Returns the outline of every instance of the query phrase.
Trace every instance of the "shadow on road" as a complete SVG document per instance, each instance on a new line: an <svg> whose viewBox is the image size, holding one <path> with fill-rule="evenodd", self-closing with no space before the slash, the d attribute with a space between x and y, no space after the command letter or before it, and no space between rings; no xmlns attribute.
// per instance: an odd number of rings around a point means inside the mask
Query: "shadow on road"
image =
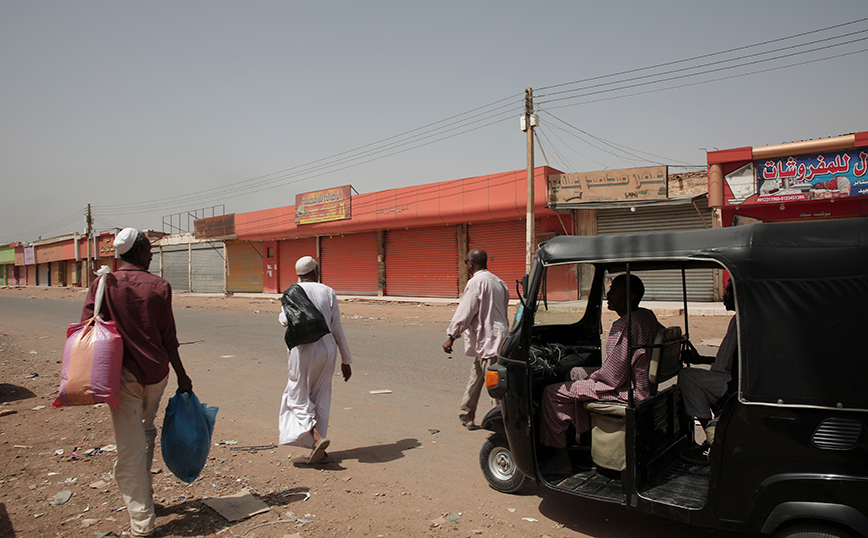
<svg viewBox="0 0 868 538"><path fill-rule="evenodd" d="M337 451L328 451L328 462L313 465L312 467L336 470L345 469L339 464L346 460L355 460L361 463L381 463L393 461L405 457L404 452L410 450L421 447L421 443L416 439L403 439L391 444L384 444L353 448ZM307 466L305 458L299 458L298 466Z"/></svg>
<svg viewBox="0 0 868 538"><path fill-rule="evenodd" d="M15 533L13 525L6 509L6 505L0 502L0 536L15 536Z"/></svg>
<svg viewBox="0 0 868 538"><path fill-rule="evenodd" d="M24 387L6 383L0 383L0 403L4 403L36 397L36 394Z"/></svg>

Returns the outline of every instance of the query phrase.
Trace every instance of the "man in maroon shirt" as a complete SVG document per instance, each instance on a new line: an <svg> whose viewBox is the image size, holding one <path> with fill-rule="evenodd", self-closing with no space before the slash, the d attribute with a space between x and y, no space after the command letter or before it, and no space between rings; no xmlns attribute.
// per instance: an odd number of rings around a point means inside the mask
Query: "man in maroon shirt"
<svg viewBox="0 0 868 538"><path fill-rule="evenodd" d="M167 382L170 363L176 373L179 391L192 393L192 383L185 371L180 358L171 301L172 293L170 284L162 278L148 272L152 256L150 242L145 234L133 228L125 228L115 237L114 246L124 264L116 272L105 275L106 282L101 317L106 320L113 320L123 340L124 350L120 396L121 402L112 412L118 456L114 470L114 475L130 516L132 536L151 536L154 530L155 516L150 473L156 436L155 416ZM82 321L92 318L98 280L89 289L82 315Z"/></svg>

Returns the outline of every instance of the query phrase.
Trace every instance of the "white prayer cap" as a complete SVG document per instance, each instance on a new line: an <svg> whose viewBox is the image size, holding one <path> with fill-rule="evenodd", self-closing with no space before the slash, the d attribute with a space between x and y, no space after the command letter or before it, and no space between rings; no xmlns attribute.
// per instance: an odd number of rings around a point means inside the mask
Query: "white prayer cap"
<svg viewBox="0 0 868 538"><path fill-rule="evenodd" d="M302 276L310 273L317 268L317 262L310 256L305 256L299 259L298 259L295 266L297 275Z"/></svg>
<svg viewBox="0 0 868 538"><path fill-rule="evenodd" d="M122 230L116 235L114 240L113 245L118 255L122 255L128 252L132 248L139 233L137 229L129 227Z"/></svg>

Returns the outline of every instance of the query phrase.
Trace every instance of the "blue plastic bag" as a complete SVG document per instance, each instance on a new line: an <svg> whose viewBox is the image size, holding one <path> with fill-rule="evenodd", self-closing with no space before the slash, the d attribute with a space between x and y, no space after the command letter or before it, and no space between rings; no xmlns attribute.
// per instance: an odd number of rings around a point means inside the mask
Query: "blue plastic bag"
<svg viewBox="0 0 868 538"><path fill-rule="evenodd" d="M206 463L210 448L212 435L217 413L219 407L209 407L199 402L194 393L177 393L168 400L161 436L161 450L164 461L171 472L183 482L192 483L200 474Z"/></svg>

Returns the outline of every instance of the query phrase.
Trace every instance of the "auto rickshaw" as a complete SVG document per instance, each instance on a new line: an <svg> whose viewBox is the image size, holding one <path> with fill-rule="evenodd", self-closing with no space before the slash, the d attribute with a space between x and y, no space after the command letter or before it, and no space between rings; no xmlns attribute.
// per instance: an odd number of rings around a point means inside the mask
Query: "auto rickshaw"
<svg viewBox="0 0 868 538"><path fill-rule="evenodd" d="M530 274L515 284L522 300L497 361L487 372L486 386L499 405L485 416L481 426L492 432L479 453L483 473L494 490L516 492L531 478L545 487L579 497L617 503L634 510L705 527L783 537L837 537L868 536L868 347L862 337L868 333L868 220L861 218L822 222L764 223L713 230L613 236L558 236L539 246ZM586 402L594 427L577 438L568 431L568 453L573 469L565 476L547 476L540 465L550 452L540 441L542 391L547 385L567 380L571 367L600 365L606 356L601 335L606 280L623 273L638 275L646 284L646 300L681 293L684 313L661 320L667 331L649 345L651 397L636 399L631 385L627 402ZM716 405L717 425L706 463L685 461L683 451L698 441L693 418L686 414L677 376L691 345L688 305L726 275L732 280L738 340L729 390Z"/></svg>

